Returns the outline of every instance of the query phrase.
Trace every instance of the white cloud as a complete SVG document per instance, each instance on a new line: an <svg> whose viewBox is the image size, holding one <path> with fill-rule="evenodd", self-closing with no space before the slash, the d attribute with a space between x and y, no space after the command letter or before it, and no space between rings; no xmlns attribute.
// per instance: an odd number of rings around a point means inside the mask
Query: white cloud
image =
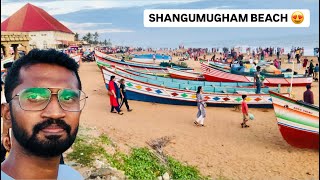
<svg viewBox="0 0 320 180"><path fill-rule="evenodd" d="M99 25L110 25L113 23L74 23L70 22L60 21L61 23L67 27L72 30L83 29L93 28Z"/></svg>
<svg viewBox="0 0 320 180"><path fill-rule="evenodd" d="M207 9L230 9L233 7L231 6L217 6L215 7L211 7Z"/></svg>
<svg viewBox="0 0 320 180"><path fill-rule="evenodd" d="M202 0L186 0L182 1L176 0L154 0L150 1L136 0L126 1L126 2L118 0L109 0L99 1L95 0L91 1L34 1L30 0L29 3L42 8L52 15L61 14L65 14L82 10L89 9L111 8L124 7L133 7L150 5L159 4L172 4L187 3L200 1ZM5 15L10 16L26 4L27 2L16 1L12 2L6 1L1 0L1 15Z"/></svg>
<svg viewBox="0 0 320 180"><path fill-rule="evenodd" d="M99 34L110 33L130 33L135 31L127 29L110 28L109 28L105 28L107 29L93 29L95 30L81 29L75 30L72 32L77 33L81 35L84 35L89 32L93 33L96 32Z"/></svg>
<svg viewBox="0 0 320 180"><path fill-rule="evenodd" d="M81 35L83 35L89 32L94 33L94 32L98 32L99 34L108 33L117 33L130 32L134 32L134 31L129 29L113 28L106 28L96 27L100 25L105 25L107 26L113 24L111 23L77 23L61 21L62 25L63 24L70 29L75 33L77 33Z"/></svg>

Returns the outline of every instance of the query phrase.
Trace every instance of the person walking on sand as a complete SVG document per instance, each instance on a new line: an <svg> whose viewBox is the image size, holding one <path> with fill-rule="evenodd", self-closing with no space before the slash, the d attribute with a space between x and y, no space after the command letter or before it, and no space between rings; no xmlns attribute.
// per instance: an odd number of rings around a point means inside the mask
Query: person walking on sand
<svg viewBox="0 0 320 180"><path fill-rule="evenodd" d="M254 75L254 83L256 86L256 94L260 94L261 88L261 84L260 75L261 77L260 72L261 68L262 67L258 66L256 67L256 71Z"/></svg>
<svg viewBox="0 0 320 180"><path fill-rule="evenodd" d="M319 70L319 66L317 63L314 69L314 80L318 82Z"/></svg>
<svg viewBox="0 0 320 180"><path fill-rule="evenodd" d="M314 72L313 74L314 70L313 60L312 59L309 65L309 69L308 73L309 71L309 76L312 76L314 80Z"/></svg>
<svg viewBox="0 0 320 180"><path fill-rule="evenodd" d="M303 61L303 68L306 68L308 61L308 59L306 57Z"/></svg>
<svg viewBox="0 0 320 180"><path fill-rule="evenodd" d="M204 98L202 92L203 94L202 86L199 86L197 90L196 96L197 100L195 101L197 101L197 105L198 109L197 118L195 122L193 123L200 126L204 126L204 119L206 116L206 111L205 109L206 105L205 101L206 101Z"/></svg>
<svg viewBox="0 0 320 180"><path fill-rule="evenodd" d="M299 59L297 62L297 70L300 70L301 68L301 61Z"/></svg>
<svg viewBox="0 0 320 180"><path fill-rule="evenodd" d="M249 127L246 123L249 119L249 113L248 106L246 102L246 99L247 95L242 95L242 99L243 99L241 106L242 107L243 121L241 124L241 127L244 128Z"/></svg>
<svg viewBox="0 0 320 180"><path fill-rule="evenodd" d="M153 63L155 64L156 59L156 55L154 53L152 57L153 59Z"/></svg>
<svg viewBox="0 0 320 180"><path fill-rule="evenodd" d="M122 79L120 81L120 95L121 95L120 99L121 97L120 110L123 105L124 104L125 104L128 112L132 111L133 110L129 108L129 104L128 104L126 92L125 81L126 80Z"/></svg>
<svg viewBox="0 0 320 180"><path fill-rule="evenodd" d="M110 100L111 109L111 113L117 113L113 110L116 109L116 111L117 111L119 115L123 115L123 114L120 109L119 106L117 99L116 92L116 87L114 86L117 86L115 82L114 83L115 79L115 76L111 76L109 83L108 92Z"/></svg>

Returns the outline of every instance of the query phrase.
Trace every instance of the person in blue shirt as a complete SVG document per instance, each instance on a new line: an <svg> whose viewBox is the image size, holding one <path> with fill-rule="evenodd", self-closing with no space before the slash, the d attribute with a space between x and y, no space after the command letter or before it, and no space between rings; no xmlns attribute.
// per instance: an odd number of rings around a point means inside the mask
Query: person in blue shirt
<svg viewBox="0 0 320 180"><path fill-rule="evenodd" d="M319 66L317 63L314 69L314 77L315 81L317 81L318 83L319 71Z"/></svg>
<svg viewBox="0 0 320 180"><path fill-rule="evenodd" d="M71 147L76 138L78 130L81 112L85 105L85 102L87 97L83 91L78 71L79 65L71 58L67 55L54 49L46 50L33 49L26 55L14 62L5 80L5 93L6 103L1 106L2 117L4 122L12 129L12 134L10 138L10 152L8 156L1 165L1 179L9 180L16 179L56 179L60 180L65 179L80 180L84 179L79 172L66 165L60 164L61 154Z"/></svg>

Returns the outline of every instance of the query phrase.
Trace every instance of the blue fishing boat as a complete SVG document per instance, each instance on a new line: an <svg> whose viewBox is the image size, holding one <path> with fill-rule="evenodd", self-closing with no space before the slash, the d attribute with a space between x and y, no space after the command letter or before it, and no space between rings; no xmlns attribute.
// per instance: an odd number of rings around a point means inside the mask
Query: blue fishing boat
<svg viewBox="0 0 320 180"><path fill-rule="evenodd" d="M108 88L108 84L111 76L116 76L116 83L121 79L125 79L126 89L128 99L147 102L160 103L164 104L185 105L189 105L196 106L196 95L195 91L175 89L140 81L119 74L113 69L101 66L101 71L105 82L106 88ZM207 101L207 106L232 107L241 104L242 100L241 96L242 94L214 93L203 93L204 97ZM249 107L272 108L272 101L270 95L266 94L248 94L246 100L249 106Z"/></svg>

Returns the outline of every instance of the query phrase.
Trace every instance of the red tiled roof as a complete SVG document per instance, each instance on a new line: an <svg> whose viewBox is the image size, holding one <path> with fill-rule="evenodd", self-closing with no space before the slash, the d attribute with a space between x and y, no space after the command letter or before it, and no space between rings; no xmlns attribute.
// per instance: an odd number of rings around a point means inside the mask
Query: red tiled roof
<svg viewBox="0 0 320 180"><path fill-rule="evenodd" d="M69 33L73 33L72 31L62 24L57 20L42 9L35 6L29 3L28 3L19 10L12 15L3 22L1 24L1 31L18 31L22 32L41 31L59 31Z"/></svg>

